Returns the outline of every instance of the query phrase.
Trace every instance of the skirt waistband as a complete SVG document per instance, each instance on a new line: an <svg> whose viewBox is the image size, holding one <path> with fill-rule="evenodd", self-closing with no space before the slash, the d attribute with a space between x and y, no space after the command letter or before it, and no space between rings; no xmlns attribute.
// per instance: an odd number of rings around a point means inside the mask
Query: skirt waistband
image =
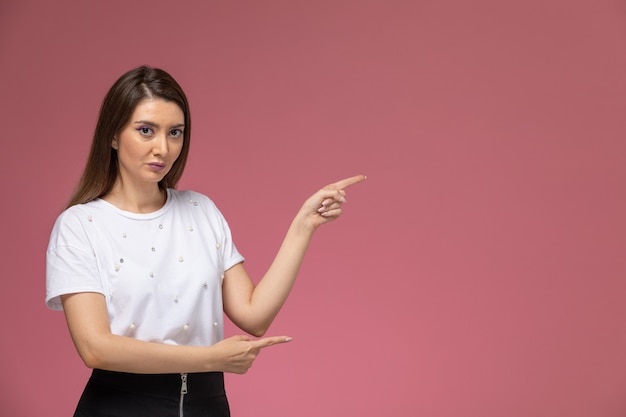
<svg viewBox="0 0 626 417"><path fill-rule="evenodd" d="M168 398L181 392L182 381L181 374L139 374L119 372L94 369L88 383L103 386L108 386L114 389L132 393L162 397ZM222 372L208 372L206 373L191 373L187 374L187 391L191 396L206 397L211 397L225 395L224 382L224 376Z"/></svg>

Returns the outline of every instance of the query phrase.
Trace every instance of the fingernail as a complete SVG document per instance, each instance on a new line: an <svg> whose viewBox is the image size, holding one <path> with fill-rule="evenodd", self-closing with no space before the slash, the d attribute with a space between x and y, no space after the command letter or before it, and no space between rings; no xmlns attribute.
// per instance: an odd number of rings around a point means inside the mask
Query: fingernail
<svg viewBox="0 0 626 417"><path fill-rule="evenodd" d="M286 337L285 340L285 342L289 342L293 340L294 339L290 337Z"/></svg>

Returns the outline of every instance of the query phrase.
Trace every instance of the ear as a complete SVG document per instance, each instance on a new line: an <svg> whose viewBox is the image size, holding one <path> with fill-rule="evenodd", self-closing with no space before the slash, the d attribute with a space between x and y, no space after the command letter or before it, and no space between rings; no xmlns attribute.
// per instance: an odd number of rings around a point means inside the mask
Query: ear
<svg viewBox="0 0 626 417"><path fill-rule="evenodd" d="M111 146L113 149L118 150L118 141L117 136L114 136L112 141Z"/></svg>

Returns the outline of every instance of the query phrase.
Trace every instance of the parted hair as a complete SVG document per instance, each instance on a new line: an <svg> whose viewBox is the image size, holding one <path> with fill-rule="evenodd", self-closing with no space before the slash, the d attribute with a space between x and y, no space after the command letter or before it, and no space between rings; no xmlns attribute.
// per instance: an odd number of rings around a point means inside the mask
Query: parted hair
<svg viewBox="0 0 626 417"><path fill-rule="evenodd" d="M118 159L117 152L112 146L113 139L129 121L135 108L143 99L158 98L176 103L181 109L184 115L183 147L179 156L168 173L158 184L161 189L174 188L182 175L187 160L190 142L191 126L190 113L187 99L180 85L166 72L160 69L145 66L141 66L127 72L116 81L106 95L101 106L87 162L77 187L69 201L67 207L88 202L101 197L111 191L118 174Z"/></svg>

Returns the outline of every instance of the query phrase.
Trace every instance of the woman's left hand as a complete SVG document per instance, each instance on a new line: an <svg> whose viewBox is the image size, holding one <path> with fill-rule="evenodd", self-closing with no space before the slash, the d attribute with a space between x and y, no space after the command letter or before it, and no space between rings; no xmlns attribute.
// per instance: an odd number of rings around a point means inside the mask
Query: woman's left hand
<svg viewBox="0 0 626 417"><path fill-rule="evenodd" d="M358 175L349 178L343 179L332 184L327 185L307 199L300 211L297 217L304 221L306 226L314 230L321 225L336 219L341 215L343 205L346 201L346 194L345 189L366 179L365 175Z"/></svg>

